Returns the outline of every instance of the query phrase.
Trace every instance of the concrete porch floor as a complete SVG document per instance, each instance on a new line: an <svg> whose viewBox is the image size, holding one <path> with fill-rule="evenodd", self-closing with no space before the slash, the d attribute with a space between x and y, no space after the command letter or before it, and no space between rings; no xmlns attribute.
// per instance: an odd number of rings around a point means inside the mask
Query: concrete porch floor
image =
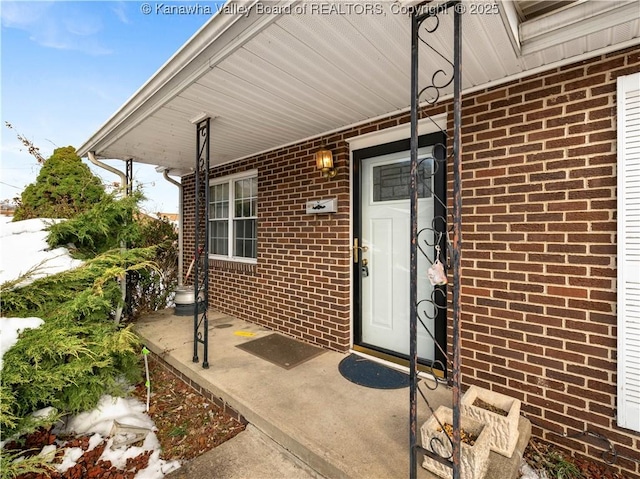
<svg viewBox="0 0 640 479"><path fill-rule="evenodd" d="M193 317L174 316L172 308L148 316L136 323L135 328L148 348L189 379L228 404L258 430L288 451L317 475L329 478L401 478L409 476L409 388L390 390L371 389L354 384L343 378L338 370L338 364L347 355L332 351L327 351L292 369L286 370L235 347L239 344L272 333L266 328L213 311L209 311L209 369L202 368L202 345L199 352L200 363L193 363ZM530 433L530 423L521 417L521 441L511 462L492 452L487 479L514 478L520 461L518 452L523 450ZM427 389L423 378L420 386L434 410L440 405L451 406L451 390L442 383L434 392ZM418 398L419 427L431 415L423 400ZM430 479L436 477L423 469L419 458L418 479Z"/></svg>

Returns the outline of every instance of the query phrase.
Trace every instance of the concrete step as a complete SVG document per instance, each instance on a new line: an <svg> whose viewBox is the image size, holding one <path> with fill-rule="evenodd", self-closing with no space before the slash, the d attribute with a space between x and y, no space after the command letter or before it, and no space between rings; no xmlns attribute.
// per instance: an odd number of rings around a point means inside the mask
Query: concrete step
<svg viewBox="0 0 640 479"><path fill-rule="evenodd" d="M255 427L249 424L246 430L230 440L185 464L181 468L166 475L165 479L244 479L248 478L259 479L289 478L302 479L322 479L318 474Z"/></svg>

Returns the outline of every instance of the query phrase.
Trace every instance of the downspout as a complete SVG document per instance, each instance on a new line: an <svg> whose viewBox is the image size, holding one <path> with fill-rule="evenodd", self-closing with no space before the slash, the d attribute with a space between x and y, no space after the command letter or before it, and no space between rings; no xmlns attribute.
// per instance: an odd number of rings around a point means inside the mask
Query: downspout
<svg viewBox="0 0 640 479"><path fill-rule="evenodd" d="M99 161L95 156L94 152L90 151L87 154L89 161L95 165L119 176L121 180L121 184L126 192L127 180L126 174L115 168ZM126 280L126 275L121 275L119 279L122 298L116 309L114 321L116 326L119 325L122 315L126 298L127 289ZM121 241L121 251L126 251L126 244Z"/></svg>
<svg viewBox="0 0 640 479"><path fill-rule="evenodd" d="M179 249L178 264L178 288L183 287L183 216L182 212L183 208L183 191L182 184L169 176L170 169L163 169L163 178L178 187L179 191L178 225L178 245Z"/></svg>
<svg viewBox="0 0 640 479"><path fill-rule="evenodd" d="M87 154L90 162L97 166L117 175L121 178L121 185L126 188L127 180L126 175L122 172L111 166L101 162L96 159L94 152L90 151Z"/></svg>

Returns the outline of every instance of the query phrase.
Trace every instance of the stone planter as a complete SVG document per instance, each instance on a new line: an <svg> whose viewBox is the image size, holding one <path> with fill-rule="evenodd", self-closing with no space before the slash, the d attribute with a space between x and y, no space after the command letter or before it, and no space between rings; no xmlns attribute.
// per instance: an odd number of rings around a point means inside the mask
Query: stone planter
<svg viewBox="0 0 640 479"><path fill-rule="evenodd" d="M474 446L461 442L461 479L483 479L487 469L490 450L489 444L490 440L489 432L485 425L471 418L461 416L461 427L465 432L477 436ZM421 428L422 444L424 448L432 451L441 456L448 458L452 456L452 445L444 431L438 431L440 425L436 419L437 416L441 424L453 424L453 411L449 408L440 406ZM453 475L453 469L425 455L422 466L443 479L451 479Z"/></svg>
<svg viewBox="0 0 640 479"><path fill-rule="evenodd" d="M460 405L462 414L475 419L487 425L489 430L491 450L507 457L511 457L518 440L518 427L521 404L520 400L475 386L471 386L461 399ZM506 412L506 416L472 405L477 398Z"/></svg>

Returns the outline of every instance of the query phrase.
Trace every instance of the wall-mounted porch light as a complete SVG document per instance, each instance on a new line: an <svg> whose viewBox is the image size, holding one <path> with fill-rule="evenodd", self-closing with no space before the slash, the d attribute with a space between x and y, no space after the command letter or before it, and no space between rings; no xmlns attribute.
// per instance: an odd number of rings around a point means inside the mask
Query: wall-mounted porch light
<svg viewBox="0 0 640 479"><path fill-rule="evenodd" d="M325 178L332 178L336 176L337 170L334 166L332 151L323 146L322 148L315 153L316 163L318 169L321 170L322 174Z"/></svg>

